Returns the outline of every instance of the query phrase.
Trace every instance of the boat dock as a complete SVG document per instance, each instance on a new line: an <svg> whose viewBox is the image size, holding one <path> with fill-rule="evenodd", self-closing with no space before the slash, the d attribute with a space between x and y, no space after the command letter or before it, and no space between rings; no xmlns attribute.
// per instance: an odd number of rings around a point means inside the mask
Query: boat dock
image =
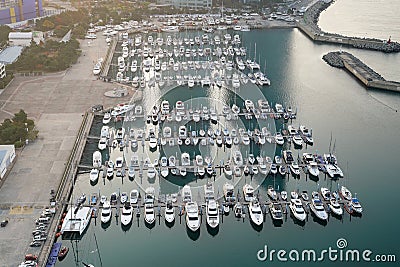
<svg viewBox="0 0 400 267"><path fill-rule="evenodd" d="M343 45L350 46L355 48L372 50L379 51L387 53L400 52L400 43L395 42L370 38L364 38L343 36L338 34L335 34L324 32L317 25L320 13L331 5L334 1L327 3L324 1L316 1L316 3L307 9L304 15L303 19L297 22L297 27L312 40L317 42Z"/></svg>
<svg viewBox="0 0 400 267"><path fill-rule="evenodd" d="M385 90L397 92L400 92L400 82L392 81L387 81L380 75L365 64L360 60L353 55L347 52L338 51L334 52L331 52L323 56L323 59L330 65L334 67L346 69L368 88L372 88Z"/></svg>

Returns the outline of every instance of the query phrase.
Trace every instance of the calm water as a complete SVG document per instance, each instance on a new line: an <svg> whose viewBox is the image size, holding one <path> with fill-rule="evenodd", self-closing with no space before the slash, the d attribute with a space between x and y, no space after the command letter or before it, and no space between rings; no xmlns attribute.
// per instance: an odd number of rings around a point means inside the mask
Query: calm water
<svg viewBox="0 0 400 267"><path fill-rule="evenodd" d="M254 229L247 218L237 222L232 213L225 217L217 232L208 231L203 217L200 235L187 234L184 218L177 217L173 228L166 227L163 218L151 230L144 225L143 217L134 221L129 229L124 229L113 219L112 224L104 229L93 221L80 242L63 240L64 244L78 249L70 252L66 259L56 266L83 266L81 261L100 266L264 266L272 263L257 261L256 253L266 245L271 249L300 250L314 248L318 250L336 248L336 240L343 237L348 241L348 248L369 249L376 253L400 255L397 241L393 238L399 236L397 205L397 193L399 184L398 161L400 154L399 134L400 130L400 116L395 110L400 110L400 94L367 90L347 73L330 67L321 60L322 55L340 47L314 44L296 29L284 30L252 31L242 37L247 44L257 43L257 53L261 54L261 63L266 59L268 72L272 85L262 90L270 102L281 102L298 108L298 118L294 124L304 124L312 127L315 143L313 147L301 150L321 153L328 151L331 135L336 142L336 153L346 177L338 182L347 185L352 191L357 193L365 211L362 218L350 218L347 213L341 221L332 217L326 225L321 225L310 217L304 226L297 225L289 215L281 227L275 227L268 214L262 229ZM387 54L343 48L363 60L387 79L400 80L400 74L397 70L400 54ZM303 173L300 180L276 178L275 183L289 192L296 189L312 191L317 189L318 185L336 189L337 184L321 176L318 182L306 181ZM133 188L135 184L126 178L123 185L118 177L111 181L113 188ZM78 182L77 191L95 192L98 187L91 188L86 177ZM324 16L338 18L343 12L328 10ZM264 194L266 186L275 182L269 176L260 189L260 194ZM344 9L354 8L350 1L341 0L335 6L344 5ZM171 92L170 103L178 100L185 90L178 93ZM273 266L293 266L293 263L279 263L275 260ZM369 5L365 12L358 8L360 15L372 11ZM383 17L373 7L374 17ZM334 266L332 262L324 261L323 266ZM346 31L359 32L355 26ZM322 29L331 30L323 24ZM307 263L316 266L321 263ZM106 186L99 184L99 189ZM395 1L378 1L384 3ZM372 37L385 38L378 35ZM382 265L395 266L388 263ZM360 267L366 264L358 263ZM340 2L351 3L345 5Z"/></svg>

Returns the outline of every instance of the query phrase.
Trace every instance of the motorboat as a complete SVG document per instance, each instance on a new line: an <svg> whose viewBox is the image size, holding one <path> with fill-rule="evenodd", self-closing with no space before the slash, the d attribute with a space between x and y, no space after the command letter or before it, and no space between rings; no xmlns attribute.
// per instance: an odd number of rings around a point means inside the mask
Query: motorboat
<svg viewBox="0 0 400 267"><path fill-rule="evenodd" d="M343 214L343 210L340 204L336 198L331 198L328 204L330 211L334 214L338 216L342 216Z"/></svg>
<svg viewBox="0 0 400 267"><path fill-rule="evenodd" d="M128 200L128 196L127 192L122 192L121 195L120 200L121 204L125 204Z"/></svg>
<svg viewBox="0 0 400 267"><path fill-rule="evenodd" d="M230 161L228 161L224 166L224 171L225 175L229 177L230 176L232 176L233 172L233 171L230 165Z"/></svg>
<svg viewBox="0 0 400 267"><path fill-rule="evenodd" d="M111 113L107 112L106 112L103 117L102 123L105 125L109 123L111 120Z"/></svg>
<svg viewBox="0 0 400 267"><path fill-rule="evenodd" d="M103 137L104 138L100 138L98 145L98 149L101 151L105 149L106 149L107 145L107 139Z"/></svg>
<svg viewBox="0 0 400 267"><path fill-rule="evenodd" d="M293 216L298 220L302 222L306 220L306 216L307 217L303 206L301 200L296 198L292 198L290 203L289 206Z"/></svg>
<svg viewBox="0 0 400 267"><path fill-rule="evenodd" d="M115 138L117 141L122 141L120 140L124 139L125 135L125 129L126 128L122 127L118 129L117 129L116 133Z"/></svg>
<svg viewBox="0 0 400 267"><path fill-rule="evenodd" d="M293 155L291 150L284 150L283 153L283 158L285 162L285 163L290 164L294 161Z"/></svg>
<svg viewBox="0 0 400 267"><path fill-rule="evenodd" d="M344 186L341 186L340 192L339 192L341 197L345 200L350 201L351 201L352 197L352 195L351 191Z"/></svg>
<svg viewBox="0 0 400 267"><path fill-rule="evenodd" d="M124 205L122 209L121 216L121 224L126 226L127 225L131 223L132 221L133 209L131 205Z"/></svg>
<svg viewBox="0 0 400 267"><path fill-rule="evenodd" d="M254 104L251 100L247 99L245 101L245 107L248 113L249 112L253 112L255 108L254 105Z"/></svg>
<svg viewBox="0 0 400 267"><path fill-rule="evenodd" d="M328 174L331 178L338 177L342 177L344 176L342 171L340 167L338 165L336 156L331 153L329 154L325 154L324 153L323 158L326 163L326 170Z"/></svg>
<svg viewBox="0 0 400 267"><path fill-rule="evenodd" d="M128 177L132 179L135 177L135 170L134 166L130 165L132 166L129 166L128 173Z"/></svg>
<svg viewBox="0 0 400 267"><path fill-rule="evenodd" d="M90 180L91 182L95 182L97 181L99 176L99 172L98 169L94 168L90 171Z"/></svg>
<svg viewBox="0 0 400 267"><path fill-rule="evenodd" d="M299 166L297 162L293 161L290 165L290 169L293 175L294 176L298 177L300 174L300 170Z"/></svg>
<svg viewBox="0 0 400 267"><path fill-rule="evenodd" d="M290 195L291 197L291 199L298 199L299 197L298 192L296 191L291 191Z"/></svg>
<svg viewBox="0 0 400 267"><path fill-rule="evenodd" d="M301 134L296 133L296 134L292 136L292 140L295 146L301 147L303 144L303 140L300 135Z"/></svg>
<svg viewBox="0 0 400 267"><path fill-rule="evenodd" d="M111 220L112 214L112 209L109 201L106 201L103 205L101 213L101 222L103 223L107 223Z"/></svg>
<svg viewBox="0 0 400 267"><path fill-rule="evenodd" d="M281 194L281 198L283 201L287 201L287 195L288 197L287 191L281 191L280 196Z"/></svg>
<svg viewBox="0 0 400 267"><path fill-rule="evenodd" d="M237 149L234 153L233 160L235 165L239 167L241 167L243 164L243 158L241 152L238 150Z"/></svg>
<svg viewBox="0 0 400 267"><path fill-rule="evenodd" d="M166 222L171 223L175 220L175 209L173 205L172 200L168 200L166 204L165 212L164 215Z"/></svg>
<svg viewBox="0 0 400 267"><path fill-rule="evenodd" d="M148 187L145 192L145 198L144 202L145 210L145 222L148 224L153 224L155 221L155 215L154 204L155 198L154 193L155 191L153 187Z"/></svg>
<svg viewBox="0 0 400 267"><path fill-rule="evenodd" d="M272 202L269 204L269 208L272 219L276 221L282 221L283 219L282 207L281 207L280 203L276 202Z"/></svg>
<svg viewBox="0 0 400 267"><path fill-rule="evenodd" d="M254 188L249 184L245 184L243 187L243 192L244 200L247 202L251 202L255 199L254 192Z"/></svg>
<svg viewBox="0 0 400 267"><path fill-rule="evenodd" d="M237 177L241 177L242 173L241 169L239 168L241 167L236 166L235 165L234 169L233 173L234 171L234 176Z"/></svg>
<svg viewBox="0 0 400 267"><path fill-rule="evenodd" d="M97 151L96 150L93 154L93 167L96 168L100 168L102 165L102 157L101 152Z"/></svg>
<svg viewBox="0 0 400 267"><path fill-rule="evenodd" d="M277 193L274 188L273 186L269 185L267 190L267 194L271 199L275 201L278 198Z"/></svg>
<svg viewBox="0 0 400 267"><path fill-rule="evenodd" d="M214 189L214 184L210 181L208 181L204 186L204 198L206 203L211 200L215 200Z"/></svg>
<svg viewBox="0 0 400 267"><path fill-rule="evenodd" d="M263 221L263 216L260 204L257 200L252 200L249 205L249 212L250 218L253 223L258 226L262 225Z"/></svg>
<svg viewBox="0 0 400 267"><path fill-rule="evenodd" d="M255 158L253 154L249 154L248 158L248 162L251 164L254 164L256 159Z"/></svg>
<svg viewBox="0 0 400 267"><path fill-rule="evenodd" d="M239 202L237 202L234 207L233 209L235 216L235 217L240 218L244 218L245 215L243 205Z"/></svg>
<svg viewBox="0 0 400 267"><path fill-rule="evenodd" d="M115 117L118 116L125 114L127 112L132 110L135 106L136 105L126 104L120 104L113 108L113 109L111 113L111 116Z"/></svg>
<svg viewBox="0 0 400 267"><path fill-rule="evenodd" d="M329 189L328 189L324 187L323 186L320 190L322 196L325 201L328 201L333 197Z"/></svg>
<svg viewBox="0 0 400 267"><path fill-rule="evenodd" d="M308 201L309 199L309 197L307 191L303 191L300 195L301 197L304 201Z"/></svg>
<svg viewBox="0 0 400 267"><path fill-rule="evenodd" d="M185 203L191 202L192 200L192 194L191 189L189 185L185 185L182 189L182 201Z"/></svg>
<svg viewBox="0 0 400 267"><path fill-rule="evenodd" d="M102 205L106 202L107 198L107 196L103 195L100 197L100 204Z"/></svg>
<svg viewBox="0 0 400 267"><path fill-rule="evenodd" d="M73 206L71 206L67 212L66 216L65 216L60 230L61 234L68 233L75 233L81 235L82 235L85 230L89 224L90 223L91 213L91 207L81 206L77 207Z"/></svg>
<svg viewBox="0 0 400 267"><path fill-rule="evenodd" d="M317 192L313 192L313 196L311 200L310 206L311 210L317 218L324 221L328 219L328 216L323 204L321 200L319 199L318 194Z"/></svg>
<svg viewBox="0 0 400 267"><path fill-rule="evenodd" d="M314 141L312 135L312 131L307 128L306 126L302 125L300 125L299 130L301 136L304 142L312 146Z"/></svg>
<svg viewBox="0 0 400 267"><path fill-rule="evenodd" d="M223 186L223 190L224 198L226 202L231 203L236 201L236 198L234 194L234 187L233 185L229 183L225 183Z"/></svg>
<svg viewBox="0 0 400 267"><path fill-rule="evenodd" d="M206 214L207 216L206 220L208 225L212 228L214 228L218 227L219 223L219 211L217 203L215 200L209 200L207 204Z"/></svg>
<svg viewBox="0 0 400 267"><path fill-rule="evenodd" d="M203 164L203 157L200 155L196 155L195 159L197 167L197 172L200 177L203 177L205 174L205 168Z"/></svg>
<svg viewBox="0 0 400 267"><path fill-rule="evenodd" d="M189 201L191 202L187 202L185 206L186 216L186 222L187 226L190 230L194 232L198 230L200 227L199 209L198 208L197 203L195 202Z"/></svg>
<svg viewBox="0 0 400 267"><path fill-rule="evenodd" d="M156 170L153 164L149 164L148 166L147 175L149 179L151 179L155 178L156 174Z"/></svg>
<svg viewBox="0 0 400 267"><path fill-rule="evenodd" d="M138 202L139 194L138 190L134 189L132 191L131 189L130 196L130 204L133 205L137 204Z"/></svg>
<svg viewBox="0 0 400 267"><path fill-rule="evenodd" d="M350 202L349 205L350 203L350 210L354 213L362 214L363 209L362 208L361 204L358 199L359 198L353 197Z"/></svg>
<svg viewBox="0 0 400 267"><path fill-rule="evenodd" d="M100 136L100 138L108 138L110 137L110 133L109 126L105 125L103 125L101 129Z"/></svg>

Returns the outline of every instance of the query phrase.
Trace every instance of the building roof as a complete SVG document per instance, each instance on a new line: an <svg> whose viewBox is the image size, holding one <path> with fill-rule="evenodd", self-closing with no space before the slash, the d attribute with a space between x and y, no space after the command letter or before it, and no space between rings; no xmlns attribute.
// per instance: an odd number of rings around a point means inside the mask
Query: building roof
<svg viewBox="0 0 400 267"><path fill-rule="evenodd" d="M22 53L23 47L21 46L11 46L13 47L8 47L1 52L0 55L0 62L2 62L5 64L10 64L14 62L20 55Z"/></svg>
<svg viewBox="0 0 400 267"><path fill-rule="evenodd" d="M32 39L33 34L31 33L33 32L10 32L8 37L10 41L10 39Z"/></svg>

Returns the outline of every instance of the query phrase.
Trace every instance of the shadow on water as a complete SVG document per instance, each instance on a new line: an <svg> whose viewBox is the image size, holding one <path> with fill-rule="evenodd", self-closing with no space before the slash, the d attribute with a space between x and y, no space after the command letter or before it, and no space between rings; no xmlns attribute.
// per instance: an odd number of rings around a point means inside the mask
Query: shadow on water
<svg viewBox="0 0 400 267"><path fill-rule="evenodd" d="M298 225L302 227L304 227L306 223L306 220L302 221L301 221L296 218L291 214L290 216L292 219L294 224Z"/></svg>
<svg viewBox="0 0 400 267"><path fill-rule="evenodd" d="M200 236L200 228L196 231L195 232L191 231L186 225L186 231L189 238L194 241L198 240Z"/></svg>
<svg viewBox="0 0 400 267"><path fill-rule="evenodd" d="M257 225L250 220L250 225L251 223L252 228L258 232L261 232L263 228L263 225L265 224Z"/></svg>
<svg viewBox="0 0 400 267"><path fill-rule="evenodd" d="M105 230L110 226L111 222L111 220L110 220L106 223L101 222L101 227Z"/></svg>
<svg viewBox="0 0 400 267"><path fill-rule="evenodd" d="M149 229L153 229L155 226L155 220L153 223L149 224L149 223L145 221L145 226Z"/></svg>
<svg viewBox="0 0 400 267"><path fill-rule="evenodd" d="M175 220L171 221L173 222L169 222L165 221L165 223L168 228L172 228L175 224Z"/></svg>
<svg viewBox="0 0 400 267"><path fill-rule="evenodd" d="M312 212L311 211L311 215L313 219L313 222L315 222L323 226L327 226L327 220L322 220L315 216L316 215Z"/></svg>
<svg viewBox="0 0 400 267"><path fill-rule="evenodd" d="M276 227L282 227L283 225L283 220L276 220L272 219L273 226Z"/></svg>
<svg viewBox="0 0 400 267"><path fill-rule="evenodd" d="M215 236L219 233L219 225L216 227L214 228L210 227L207 223L206 229L207 227L207 232L212 236L214 237Z"/></svg>
<svg viewBox="0 0 400 267"><path fill-rule="evenodd" d="M121 229L125 232L129 231L132 225L132 220L129 224L125 225L124 226L121 222Z"/></svg>

